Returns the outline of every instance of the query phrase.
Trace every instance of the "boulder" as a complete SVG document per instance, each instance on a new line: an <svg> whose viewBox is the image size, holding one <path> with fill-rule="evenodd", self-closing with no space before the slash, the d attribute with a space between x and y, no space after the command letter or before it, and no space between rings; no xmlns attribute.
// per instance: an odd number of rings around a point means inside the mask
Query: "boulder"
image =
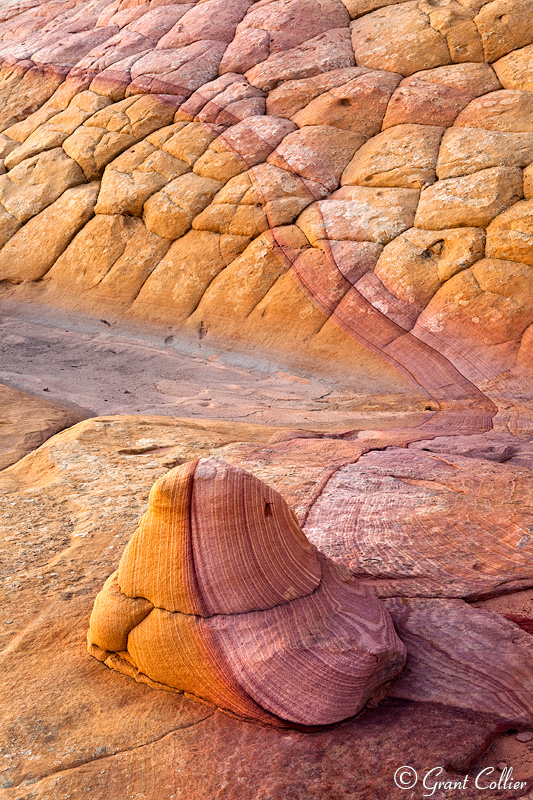
<svg viewBox="0 0 533 800"><path fill-rule="evenodd" d="M307 543L292 512L280 495L252 475L211 458L179 466L157 482L151 492L148 510L124 553L117 572L108 579L95 602L88 635L89 652L109 666L149 684L170 687L242 717L277 726L318 726L338 722L357 713L384 682L389 682L403 667L405 652L382 605Z"/></svg>

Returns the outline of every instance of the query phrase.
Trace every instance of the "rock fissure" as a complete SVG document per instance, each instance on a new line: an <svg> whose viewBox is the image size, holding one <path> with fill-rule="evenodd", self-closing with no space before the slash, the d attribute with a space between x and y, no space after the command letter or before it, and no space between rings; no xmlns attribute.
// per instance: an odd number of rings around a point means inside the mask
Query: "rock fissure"
<svg viewBox="0 0 533 800"><path fill-rule="evenodd" d="M10 783L9 787L3 788L18 788L29 785L35 786L40 782L51 777L76 770L88 764L110 759L140 750L163 741L177 732L200 725L215 714L215 710L202 719L171 730L153 740L141 743L133 747L111 753L102 754L98 754L91 758L84 761L76 762L62 768L31 778L31 784L27 778L17 783Z"/></svg>

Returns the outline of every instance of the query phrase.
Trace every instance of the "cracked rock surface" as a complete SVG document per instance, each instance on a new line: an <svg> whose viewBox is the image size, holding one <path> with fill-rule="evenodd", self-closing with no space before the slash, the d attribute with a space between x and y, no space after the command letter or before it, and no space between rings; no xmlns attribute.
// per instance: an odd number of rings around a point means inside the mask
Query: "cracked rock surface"
<svg viewBox="0 0 533 800"><path fill-rule="evenodd" d="M289 0L173 2L117 2L8 1L0 14L0 299L40 302L111 320L111 324L138 325L251 352L282 355L288 363L323 368L332 359L370 392L380 389L372 376L381 369L398 393L418 393L442 403L480 404L479 388L499 406L503 391L516 430L532 426L512 384L518 368L524 381L532 323L531 186L533 96L529 76L533 55L533 7L530 0L408 0Z"/></svg>
<svg viewBox="0 0 533 800"><path fill-rule="evenodd" d="M260 426L160 417L102 417L86 421L54 437L0 475L4 531L2 669L2 798L83 797L89 787L96 797L112 795L117 798L190 796L207 800L216 792L229 800L239 791L247 798L351 797L365 799L371 791L392 798L404 796L391 779L401 760L421 770L429 763L442 764L449 779L479 773L479 759L495 737L509 729L528 730L533 724L531 709L533 611L530 542L527 537L531 472L519 462L532 456L526 443L514 437L467 436L433 437L429 425L384 431L365 429L347 435L275 430ZM388 698L337 729L314 734L273 730L227 717L175 693L157 691L102 666L85 652L87 623L96 593L118 560L147 501L150 487L170 466L208 455L245 467L280 492L295 509L306 535L382 597L408 652L407 666L390 688ZM506 502L507 524L501 515L498 491L479 498L479 514L498 517L500 526L489 532L492 546L486 551L482 537L469 543L466 562L456 538L466 536L475 520L457 514L454 525L443 524L441 498L468 503L469 467L478 470L484 465L501 471L500 479L513 482L516 490ZM345 533L337 539L328 521L328 510L335 513L343 530L348 530L336 507L335 481L345 493L357 474L374 488L365 501L374 513L359 512L356 544ZM410 482L401 514L385 537L375 523L391 502L380 481ZM424 530L441 530L432 552L420 556L420 508L410 492L424 492ZM424 460L435 455L435 475L424 465L424 477L413 477L419 452ZM495 586L513 582L514 593L487 600ZM474 556L484 560L483 570L466 569ZM387 549L394 548L396 559L386 575ZM493 797L525 796L523 790ZM343 503L346 519L355 512ZM521 545L514 540L522 527ZM475 789L464 796L478 798Z"/></svg>
<svg viewBox="0 0 533 800"><path fill-rule="evenodd" d="M405 792L394 785L393 774L404 763L422 771L442 765L441 781L471 779L461 798L531 797L531 787L480 792L474 785L476 773L509 759L519 781L533 780L531 739L509 740L532 729L533 598L531 479L533 305L533 0L134 0L5 0L0 11L0 297L3 374L6 382L39 398L2 388L2 559L0 799L5 800L104 800L236 800L392 800L423 797L421 787ZM157 691L107 669L86 655L85 632L95 595L118 562L157 478L176 465L213 455L262 479L289 503L308 539L382 598L407 649L407 665L381 702L337 729L311 734L270 729L231 718L175 693ZM52 437L87 413L101 414L116 413L84 421ZM433 796L450 800L458 793L442 787Z"/></svg>

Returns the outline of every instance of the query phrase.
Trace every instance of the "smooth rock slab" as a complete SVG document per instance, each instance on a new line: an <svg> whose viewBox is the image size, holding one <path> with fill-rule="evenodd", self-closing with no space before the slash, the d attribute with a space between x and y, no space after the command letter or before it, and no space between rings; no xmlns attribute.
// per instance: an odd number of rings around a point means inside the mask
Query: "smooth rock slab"
<svg viewBox="0 0 533 800"><path fill-rule="evenodd" d="M236 800L288 800L367 800L371 797L404 800L405 792L394 785L394 772L406 762L421 773L436 766L443 765L441 780L464 780L464 772L486 747L498 725L493 718L456 711L450 712L437 705L389 701L379 708L367 711L361 718L330 732L315 734L275 731L229 719L218 713L208 719L109 758L102 757L40 780L29 787L18 785L0 792L1 800L48 800L52 796L58 800L84 800L89 787L96 797L111 797L115 800L152 800L156 795L159 800ZM519 797L523 791L491 793L491 800ZM469 787L460 795L467 800L479 800L480 792ZM454 796L440 790L433 796L440 800ZM412 799L424 796L422 790L417 790Z"/></svg>
<svg viewBox="0 0 533 800"><path fill-rule="evenodd" d="M522 440L504 431L490 431L482 434L466 436L440 436L430 440L414 442L409 445L409 449L428 451L436 453L444 453L453 454L503 463L533 469L533 443Z"/></svg>
<svg viewBox="0 0 533 800"><path fill-rule="evenodd" d="M312 244L322 239L329 239L355 241L370 241L385 244L395 238L413 225L419 196L418 190L401 188L377 188L345 185L333 193L328 199L317 202L303 211L297 222Z"/></svg>
<svg viewBox="0 0 533 800"><path fill-rule="evenodd" d="M422 192L415 219L415 226L430 230L458 227L485 227L499 214L522 198L523 194L523 184L522 171L516 167L491 167L468 176L446 179L434 184Z"/></svg>
<svg viewBox="0 0 533 800"><path fill-rule="evenodd" d="M0 471L15 463L56 433L80 421L83 417L82 413L42 398L20 392L4 385L0 385Z"/></svg>
<svg viewBox="0 0 533 800"><path fill-rule="evenodd" d="M431 26L427 15L419 7L418 2L407 2L375 11L351 24L353 46L358 65L387 70L407 76L417 71L451 63L450 53L445 38Z"/></svg>
<svg viewBox="0 0 533 800"><path fill-rule="evenodd" d="M529 726L533 720L533 637L497 613L473 608L460 600L423 599L419 598L391 598L384 603L393 617L397 631L408 648L408 662L406 668L390 689L391 696L422 702L430 701L477 712L493 714L501 718L508 725Z"/></svg>
<svg viewBox="0 0 533 800"><path fill-rule="evenodd" d="M506 259L517 262L523 262L533 267L533 200L526 200L515 204L512 208L506 210L492 221L487 230L487 238L486 253L488 257L498 259Z"/></svg>
<svg viewBox="0 0 533 800"><path fill-rule="evenodd" d="M527 529L533 522L530 500L532 487L531 473L512 466L445 453L432 455L413 450L390 448L383 452L366 453L355 464L342 467L332 476L312 508L304 528L307 537L328 555L344 564L354 575L372 577L372 588L381 596L471 597L533 586L533 543Z"/></svg>

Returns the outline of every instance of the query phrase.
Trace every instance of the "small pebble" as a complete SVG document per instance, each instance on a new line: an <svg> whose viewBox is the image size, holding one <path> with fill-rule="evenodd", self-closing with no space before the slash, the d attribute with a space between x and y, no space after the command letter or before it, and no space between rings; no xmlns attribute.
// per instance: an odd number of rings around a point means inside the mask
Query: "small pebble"
<svg viewBox="0 0 533 800"><path fill-rule="evenodd" d="M502 772L503 770L507 768L507 764L504 762L499 762L497 765L497 769Z"/></svg>
<svg viewBox="0 0 533 800"><path fill-rule="evenodd" d="M528 742L533 740L533 733L529 732L521 732L517 734L516 739L521 742Z"/></svg>

